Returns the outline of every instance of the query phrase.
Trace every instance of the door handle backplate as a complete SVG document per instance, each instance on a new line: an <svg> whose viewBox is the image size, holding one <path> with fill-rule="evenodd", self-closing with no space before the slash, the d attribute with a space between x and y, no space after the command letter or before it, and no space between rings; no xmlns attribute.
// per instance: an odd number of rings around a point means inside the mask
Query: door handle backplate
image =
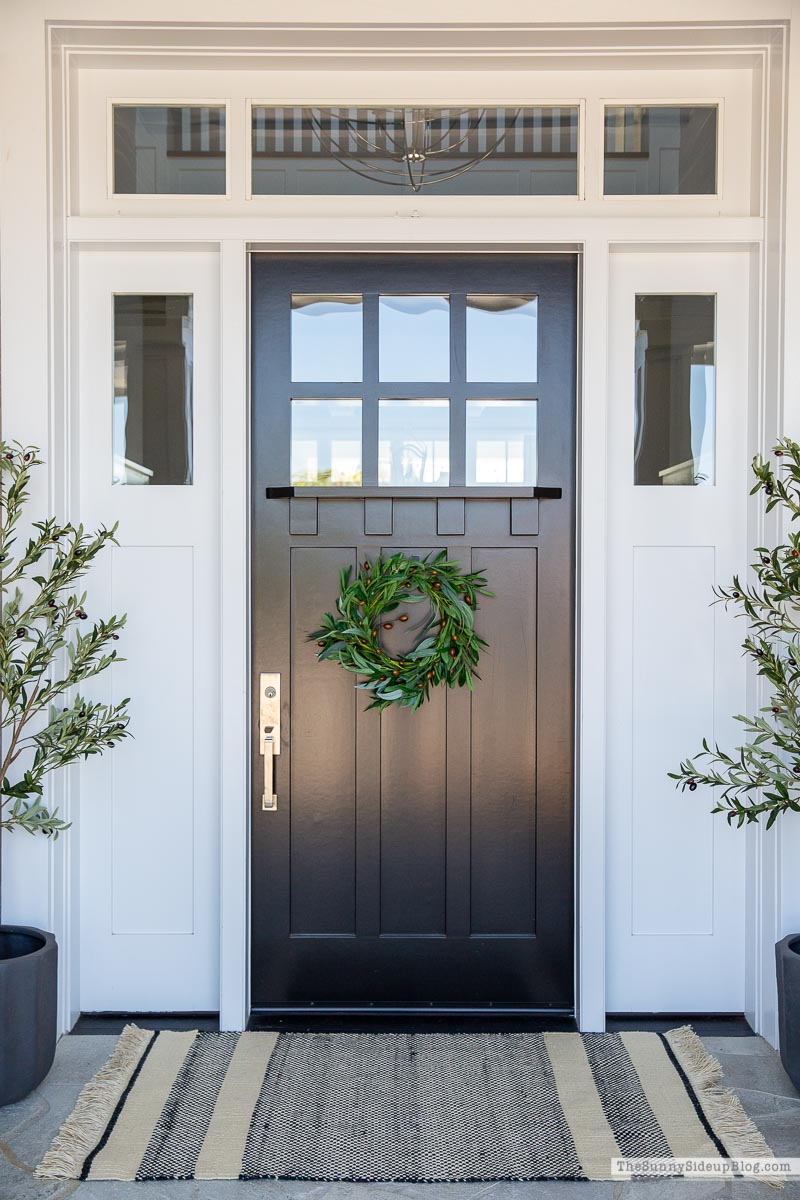
<svg viewBox="0 0 800 1200"><path fill-rule="evenodd" d="M275 757L279 755L281 747L281 732L280 728L281 712L280 673L262 672L259 677L259 729L260 751L264 758L264 790L262 798L262 810L267 811L276 811L278 799L275 784Z"/></svg>

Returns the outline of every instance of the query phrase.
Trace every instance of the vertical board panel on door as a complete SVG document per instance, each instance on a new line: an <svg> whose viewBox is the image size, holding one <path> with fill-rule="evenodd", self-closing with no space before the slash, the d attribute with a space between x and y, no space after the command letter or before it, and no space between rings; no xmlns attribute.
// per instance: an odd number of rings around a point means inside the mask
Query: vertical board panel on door
<svg viewBox="0 0 800 1200"><path fill-rule="evenodd" d="M355 722L355 698L351 680L331 663L320 669L307 635L330 602L330 590L326 585L327 571L336 579L339 570L355 565L354 549L307 549L300 547L291 551L292 670L291 675L291 744L294 748L291 766L292 787L296 800L291 809L290 850L293 866L291 873L291 935L355 934L355 758L353 749ZM295 863L306 865L307 872L293 869ZM279 803L286 797L279 792Z"/></svg>
<svg viewBox="0 0 800 1200"><path fill-rule="evenodd" d="M715 675L715 608L709 603L715 580L714 547L636 546L633 552L633 768L631 934L710 936L713 932L713 873L707 866L713 859L713 820L709 806L689 790L678 795L669 774L697 742L697 730L705 730L713 740Z"/></svg>
<svg viewBox="0 0 800 1200"><path fill-rule="evenodd" d="M192 663L194 638L194 555L192 546L159 547L122 546L111 549L111 597L113 612L129 614L123 637L136 649L126 662L112 668L113 702L130 697L131 726L136 735L122 743L112 755L112 934L194 934L194 701L193 670L164 670L164 647L158 631L168 631L172 662ZM154 749L167 743L169 751L154 758Z"/></svg>
<svg viewBox="0 0 800 1200"><path fill-rule="evenodd" d="M482 549L473 551L473 566L491 577L496 596L483 617L480 629L492 648L481 664L481 681L472 701L472 737L471 845L473 849L470 928L473 934L535 935L535 809L527 801L536 786L536 707L537 549Z"/></svg>

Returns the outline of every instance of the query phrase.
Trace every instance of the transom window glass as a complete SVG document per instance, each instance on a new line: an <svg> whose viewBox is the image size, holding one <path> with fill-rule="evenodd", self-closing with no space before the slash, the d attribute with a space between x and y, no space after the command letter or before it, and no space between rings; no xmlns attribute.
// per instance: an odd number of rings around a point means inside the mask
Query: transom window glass
<svg viewBox="0 0 800 1200"><path fill-rule="evenodd" d="M710 485L715 480L715 297L711 295L640 295L636 297L635 358L634 478L637 485Z"/></svg>
<svg viewBox="0 0 800 1200"><path fill-rule="evenodd" d="M226 195L226 115L224 106L175 106L118 104L113 106L113 189L115 194Z"/></svg>
<svg viewBox="0 0 800 1200"><path fill-rule="evenodd" d="M192 393L193 381L193 303L191 295L118 295L114 297L113 483L120 485L183 485L193 483Z"/></svg>
<svg viewBox="0 0 800 1200"><path fill-rule="evenodd" d="M435 194L508 195L576 195L578 190L579 108L575 106L520 106L468 108L419 108L289 107L254 105L252 109L252 194L381 194L427 192Z"/></svg>
<svg viewBox="0 0 800 1200"><path fill-rule="evenodd" d="M718 113L715 105L692 105L688 106L607 106L605 116L604 192L608 195L692 195L715 194L717 190L717 151Z"/></svg>

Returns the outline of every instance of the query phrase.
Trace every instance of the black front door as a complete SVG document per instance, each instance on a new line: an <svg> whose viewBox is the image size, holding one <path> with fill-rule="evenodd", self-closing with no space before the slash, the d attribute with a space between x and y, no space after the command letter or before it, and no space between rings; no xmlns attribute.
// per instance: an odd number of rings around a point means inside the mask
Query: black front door
<svg viewBox="0 0 800 1200"><path fill-rule="evenodd" d="M252 1006L333 1009L573 1009L573 777L576 263L572 255L397 255L255 256L252 263L253 530ZM365 711L368 696L338 664L318 661L307 636L336 604L339 570L400 549L416 556L443 549L466 570L483 569L496 596L482 602L475 626L488 643L473 692L438 688L419 710ZM261 754L259 673L280 673L281 753L272 760Z"/></svg>

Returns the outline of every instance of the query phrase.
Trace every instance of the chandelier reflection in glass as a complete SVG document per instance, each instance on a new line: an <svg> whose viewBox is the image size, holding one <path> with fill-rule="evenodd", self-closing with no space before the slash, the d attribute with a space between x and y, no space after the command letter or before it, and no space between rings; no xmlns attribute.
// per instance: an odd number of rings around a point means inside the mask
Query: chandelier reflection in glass
<svg viewBox="0 0 800 1200"><path fill-rule="evenodd" d="M357 109L354 115L337 115L335 124L318 109L309 110L311 128L342 165L355 174L392 186L409 187L416 193L424 187L451 180L465 173L498 151L519 118L522 109L504 111L498 121L499 110L467 109L454 111L425 108L396 108L376 111Z"/></svg>
<svg viewBox="0 0 800 1200"><path fill-rule="evenodd" d="M253 195L322 195L371 194L390 189L411 194L428 193L513 195L577 195L578 188L579 108L574 105L541 105L443 108L418 107L292 106L253 104L251 111L252 152L251 181Z"/></svg>

